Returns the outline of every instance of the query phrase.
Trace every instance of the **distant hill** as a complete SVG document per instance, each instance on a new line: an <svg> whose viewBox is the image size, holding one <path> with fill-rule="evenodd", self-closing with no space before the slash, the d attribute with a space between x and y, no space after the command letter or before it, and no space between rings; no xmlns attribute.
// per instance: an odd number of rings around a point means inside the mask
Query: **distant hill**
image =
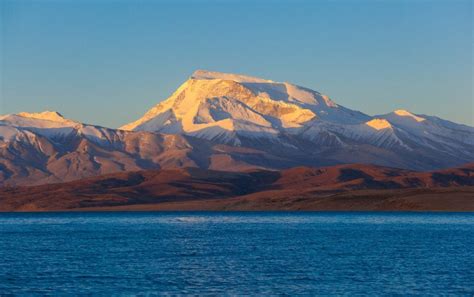
<svg viewBox="0 0 474 297"><path fill-rule="evenodd" d="M193 168L139 171L112 174L65 183L26 187L0 187L0 211L92 210L429 210L474 211L474 164L469 164L462 167L432 172L420 172L384 167L356 164L317 168L302 167L279 171L256 170L244 172L225 172Z"/></svg>

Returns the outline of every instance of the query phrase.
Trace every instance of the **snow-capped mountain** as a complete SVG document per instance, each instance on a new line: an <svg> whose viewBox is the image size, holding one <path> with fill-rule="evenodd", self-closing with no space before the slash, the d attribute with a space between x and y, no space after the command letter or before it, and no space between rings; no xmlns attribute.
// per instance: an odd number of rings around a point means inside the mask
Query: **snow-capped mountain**
<svg viewBox="0 0 474 297"><path fill-rule="evenodd" d="M166 135L144 132L129 132L85 124L66 119L56 112L47 111L40 113L23 113L7 115L0 117L0 184L25 184L29 185L73 180L81 178L115 172L159 168L172 168L184 166L196 167L195 163L186 156L192 148L184 138L177 135Z"/></svg>
<svg viewBox="0 0 474 297"><path fill-rule="evenodd" d="M196 72L167 99L151 108L143 117L118 129L111 129L82 123L65 118L57 112L23 113L0 116L0 184L33 184L70 180L112 172L156 168L196 167L238 171L253 168L282 169L297 166L317 166L347 163L366 163L419 170L428 170L455 166L474 161L474 128L450 122L433 116L417 115L405 110L398 110L384 115L372 116L338 105L327 96L315 91L286 82L282 83L248 76L205 71Z"/></svg>
<svg viewBox="0 0 474 297"><path fill-rule="evenodd" d="M292 147L300 151L305 151L303 143L310 146L308 158L315 153L317 159L382 163L388 165L418 169L429 169L472 161L474 157L474 128L457 124L434 117L413 114L404 110L398 110L388 114L373 117L338 105L327 96L315 91L285 82L281 83L247 76L198 70L167 99L153 107L140 119L120 128L125 130L158 132L165 133L187 135L216 142L240 146L260 148L258 144L262 142L270 142L272 146ZM354 152L347 156L333 155L340 150Z"/></svg>
<svg viewBox="0 0 474 297"><path fill-rule="evenodd" d="M204 71L199 70L166 100L155 106L140 119L120 128L125 130L161 132L165 133L182 134L239 145L241 144L240 136L254 138L264 138L277 139L283 131L294 134L308 123L317 120L343 124L358 124L371 119L362 113L345 108L336 104L328 97L317 92L288 83L280 83L247 76Z"/></svg>

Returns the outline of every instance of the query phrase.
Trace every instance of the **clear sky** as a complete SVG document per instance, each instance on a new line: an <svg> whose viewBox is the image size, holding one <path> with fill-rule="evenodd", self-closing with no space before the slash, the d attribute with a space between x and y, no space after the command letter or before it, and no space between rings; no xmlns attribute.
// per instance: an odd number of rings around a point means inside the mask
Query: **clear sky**
<svg viewBox="0 0 474 297"><path fill-rule="evenodd" d="M471 0L429 1L416 0L358 1L150 1L65 0L45 1L0 0L1 49L1 83L0 114L24 111L56 110L75 120L112 127L116 127L141 117L145 111L168 96L197 69L203 69L252 75L274 80L291 82L323 92L341 105L373 115L403 108L413 112L434 115L457 122L474 125L473 70L473 5Z"/></svg>

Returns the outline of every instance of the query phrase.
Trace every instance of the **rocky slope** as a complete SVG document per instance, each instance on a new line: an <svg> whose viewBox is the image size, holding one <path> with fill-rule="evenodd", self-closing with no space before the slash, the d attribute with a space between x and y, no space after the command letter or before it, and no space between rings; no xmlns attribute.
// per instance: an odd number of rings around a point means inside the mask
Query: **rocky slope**
<svg viewBox="0 0 474 297"><path fill-rule="evenodd" d="M433 172L417 172L392 168L355 164L329 167L317 168L302 167L279 171L222 172L195 168L153 170L112 174L65 183L26 187L5 187L0 189L0 211L88 210L183 210L187 209L200 210L281 210L285 209L328 210L467 210L474 211L474 163L463 167Z"/></svg>
<svg viewBox="0 0 474 297"><path fill-rule="evenodd" d="M53 112L46 112L35 114L24 113L17 115L8 115L1 118L0 123L0 183L7 185L23 184L30 185L74 180L86 177L121 171L125 171L156 168L172 168L184 166L196 166L195 162L187 156L193 147L184 138L178 135L167 135L145 132L129 132L79 123L63 118L60 114Z"/></svg>

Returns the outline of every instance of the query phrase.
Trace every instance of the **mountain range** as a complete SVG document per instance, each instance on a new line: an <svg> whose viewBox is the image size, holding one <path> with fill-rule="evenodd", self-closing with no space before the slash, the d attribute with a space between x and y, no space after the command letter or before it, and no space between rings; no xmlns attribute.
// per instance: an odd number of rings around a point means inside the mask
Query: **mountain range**
<svg viewBox="0 0 474 297"><path fill-rule="evenodd" d="M34 185L72 181L88 177L118 172L195 167L200 169L234 171L265 170L278 170L300 166L316 167L352 163L370 164L422 171L454 167L474 161L474 128L435 117L398 110L386 114L373 116L341 106L322 93L286 82L282 83L248 76L198 70L167 99L152 107L142 118L116 129L87 124L64 118L59 112L21 113L0 116L0 185Z"/></svg>

